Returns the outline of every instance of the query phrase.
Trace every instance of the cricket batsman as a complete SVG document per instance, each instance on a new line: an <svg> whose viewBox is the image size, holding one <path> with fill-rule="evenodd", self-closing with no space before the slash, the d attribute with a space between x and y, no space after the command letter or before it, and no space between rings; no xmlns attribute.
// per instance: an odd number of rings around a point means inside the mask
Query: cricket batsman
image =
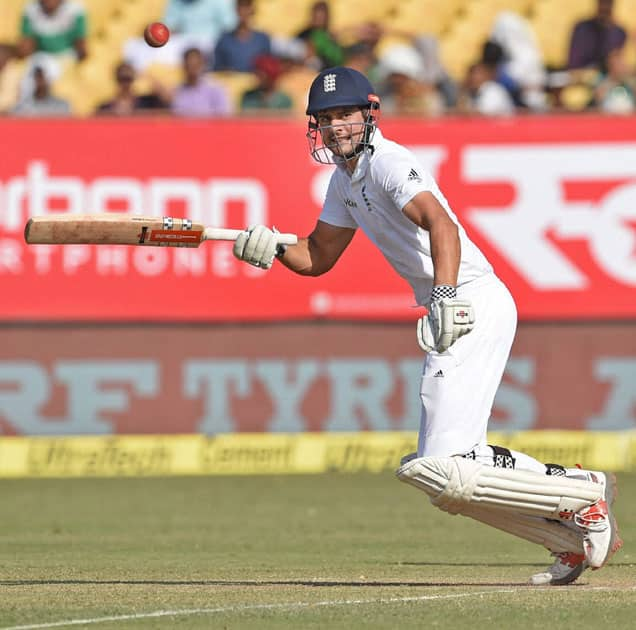
<svg viewBox="0 0 636 630"><path fill-rule="evenodd" d="M417 302L429 311L417 321L417 340L426 354L421 382L422 409L417 452L403 457L397 478L423 491L434 505L452 514L461 514L547 548L554 557L553 565L529 578L532 584L571 584L587 567L598 570L622 544L611 509L615 493L614 475L540 462L526 454L487 444L487 426L494 399L508 359L517 326L515 301L481 251L472 243L434 180L408 149L384 137L377 124L381 104L366 76L349 67L324 69L313 81L308 95L308 132L311 154L319 163L335 163L322 211L311 234L286 248L278 243L276 232L262 225L250 226L236 240L233 252L238 259L267 270L276 259L298 275L318 276L331 270L359 228L380 250L395 271L411 285Z"/></svg>

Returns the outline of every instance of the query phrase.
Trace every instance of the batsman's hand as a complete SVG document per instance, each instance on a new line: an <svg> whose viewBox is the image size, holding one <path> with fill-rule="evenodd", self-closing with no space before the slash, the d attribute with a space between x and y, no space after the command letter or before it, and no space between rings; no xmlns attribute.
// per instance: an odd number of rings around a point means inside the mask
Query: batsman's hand
<svg viewBox="0 0 636 630"><path fill-rule="evenodd" d="M437 300L433 300L428 307L429 313L418 320L417 325L417 335L418 343L425 352L435 351L441 353L445 352L458 338L470 332L473 328L475 320L474 310L469 300L457 298L444 298Z"/></svg>
<svg viewBox="0 0 636 630"><path fill-rule="evenodd" d="M249 227L236 238L233 248L233 253L236 258L263 269L269 269L272 265L277 252L278 244L276 232L263 225L253 225Z"/></svg>

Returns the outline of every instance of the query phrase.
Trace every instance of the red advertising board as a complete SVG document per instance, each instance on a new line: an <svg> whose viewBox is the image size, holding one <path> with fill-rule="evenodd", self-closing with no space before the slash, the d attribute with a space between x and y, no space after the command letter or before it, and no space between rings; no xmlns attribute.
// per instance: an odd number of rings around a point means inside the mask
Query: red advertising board
<svg viewBox="0 0 636 630"><path fill-rule="evenodd" d="M140 434L265 432L288 433L331 431L417 431L421 412L420 391L423 354L417 346L412 323L306 322L211 325L174 324L49 324L0 326L0 435ZM636 324L615 323L521 324L495 401L489 427L490 431L521 431L542 429L595 430L628 430L636 427Z"/></svg>
<svg viewBox="0 0 636 630"><path fill-rule="evenodd" d="M319 278L298 278L279 265L266 273L234 260L229 243L208 243L196 249L95 246L29 246L23 244L22 231L28 217L54 212L98 212L119 211L156 216L184 216L213 226L238 227L262 222L303 236L314 226L332 167L316 165L308 156L303 123L274 120L220 120L216 121L122 120L22 121L0 120L0 288L4 297L0 318L6 320L167 320L208 321L288 319L414 319L413 298L407 284L394 273L362 233L357 236L334 270ZM514 294L522 320L621 319L636 317L636 118L588 117L521 117L508 120L386 120L383 124L384 135L410 146L435 177L470 236L480 246Z"/></svg>

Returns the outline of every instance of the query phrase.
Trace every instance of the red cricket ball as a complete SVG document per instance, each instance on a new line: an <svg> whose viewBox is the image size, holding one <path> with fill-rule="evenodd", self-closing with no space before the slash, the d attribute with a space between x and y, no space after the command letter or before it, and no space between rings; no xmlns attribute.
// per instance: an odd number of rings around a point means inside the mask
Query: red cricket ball
<svg viewBox="0 0 636 630"><path fill-rule="evenodd" d="M154 22L147 26L144 31L144 38L147 44L153 47L161 47L166 44L170 36L170 32L167 26L159 22Z"/></svg>

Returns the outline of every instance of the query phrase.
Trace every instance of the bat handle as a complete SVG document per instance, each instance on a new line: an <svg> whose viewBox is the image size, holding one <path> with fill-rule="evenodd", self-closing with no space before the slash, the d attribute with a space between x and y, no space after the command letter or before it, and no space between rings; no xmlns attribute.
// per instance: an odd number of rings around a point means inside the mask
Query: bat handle
<svg viewBox="0 0 636 630"><path fill-rule="evenodd" d="M235 229L209 227L205 229L204 236L204 240L220 240L233 241L244 231ZM297 244L298 238L296 234L282 233L277 233L277 239L278 243L286 245L293 245Z"/></svg>
<svg viewBox="0 0 636 630"><path fill-rule="evenodd" d="M297 235L289 233L277 233L277 243L285 245L296 245L298 241Z"/></svg>

